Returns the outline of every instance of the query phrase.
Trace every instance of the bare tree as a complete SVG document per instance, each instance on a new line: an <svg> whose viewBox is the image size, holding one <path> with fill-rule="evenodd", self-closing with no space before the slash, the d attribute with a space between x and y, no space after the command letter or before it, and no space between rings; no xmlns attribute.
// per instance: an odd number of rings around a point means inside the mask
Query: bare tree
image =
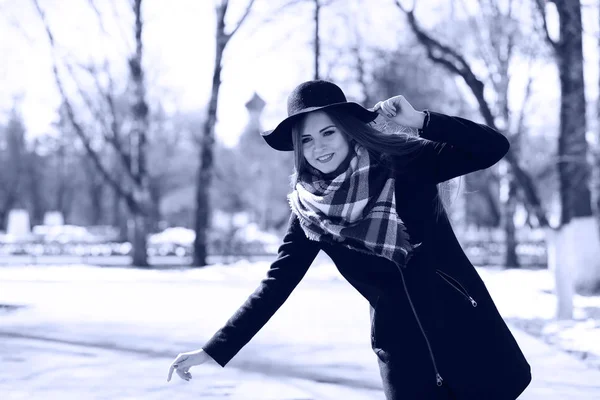
<svg viewBox="0 0 600 400"><path fill-rule="evenodd" d="M337 0L308 0L314 3L313 18L313 24L314 28L313 35L313 63L314 61L313 79L316 80L321 79L322 74L321 71L322 46L320 30L321 30L321 12L324 7L328 7L333 4ZM304 1L306 0L299 0Z"/></svg>
<svg viewBox="0 0 600 400"><path fill-rule="evenodd" d="M33 142L32 148L26 155L25 173L26 177L24 190L25 194L21 200L22 203L25 203L27 198L29 204L30 220L32 225L37 225L43 223L44 214L47 210L45 197L43 196L44 190L44 175L45 167L44 158L40 155L44 151L39 151L44 147L42 138L36 138Z"/></svg>
<svg viewBox="0 0 600 400"><path fill-rule="evenodd" d="M317 80L320 79L319 63L320 59L320 36L319 32L320 24L320 17L321 7L320 0L314 0L314 12L313 16L314 22L314 75L313 79Z"/></svg>
<svg viewBox="0 0 600 400"><path fill-rule="evenodd" d="M508 83L507 68L513 48L512 42L515 38L508 35L505 45L501 47L495 47L497 52L495 56L497 69L505 72L497 75L505 77L493 83L498 91L500 100L497 107L502 112L498 113L493 111L493 107L484 97L485 83L473 71L472 67L463 55L456 49L443 43L424 30L417 21L414 10L406 8L400 1L396 0L397 7L405 13L410 27L417 39L426 50L428 57L435 63L463 79L476 99L481 115L488 126L501 131L496 122L499 116L503 117L506 126L508 126L507 87ZM523 192L529 211L534 213L540 226L548 228L549 224L532 177L519 165L517 146L512 146L505 159L511 167L512 177L508 182L510 191L514 194L517 185ZM514 227L511 222L513 209L514 205L511 201L504 205L504 226L508 237L505 265L518 265L515 252ZM487 194L488 199L492 199L491 194ZM500 39L497 34L494 39Z"/></svg>
<svg viewBox="0 0 600 400"><path fill-rule="evenodd" d="M131 8L134 15L134 36L135 48L128 60L129 74L132 85L132 102L129 115L132 122L130 132L124 133L114 92L114 83L106 64L103 72L109 81L108 88L101 86L99 77L100 71L94 66L85 67L96 87L98 96L104 100L103 108L99 108L77 80L72 64L66 63L65 67L76 84L78 92L89 112L95 119L95 125L99 127L103 140L103 145L108 145L116 155L121 164L120 171L124 171L127 179L123 179L119 174L115 175L102 159L100 152L95 145L98 132L81 121L67 92L60 72L56 54L57 48L51 28L43 10L37 0L32 0L44 26L53 54L53 72L69 121L95 167L104 180L111 186L120 199L124 200L132 219L130 239L133 245L133 264L137 266L148 266L146 246L147 220L151 210L146 159L148 120L149 109L146 100L146 93L142 61L143 55L143 44L142 0L131 0Z"/></svg>
<svg viewBox="0 0 600 400"><path fill-rule="evenodd" d="M281 14L286 11L291 12L290 8L307 4L309 4L313 7L312 12L312 38L311 43L313 55L313 71L312 78L316 80L321 79L324 75L322 69L322 52L323 46L321 34L322 36L322 10L332 5L337 0L289 0L272 13L264 22L270 22L273 17ZM343 5L346 6L347 2Z"/></svg>
<svg viewBox="0 0 600 400"><path fill-rule="evenodd" d="M4 229L8 213L16 204L19 199L19 195L22 177L25 172L26 165L25 132L25 128L18 112L13 107L7 126L2 129L2 137L0 137L0 229Z"/></svg>
<svg viewBox="0 0 600 400"><path fill-rule="evenodd" d="M216 117L218 106L218 99L221 82L222 60L224 51L231 38L233 37L249 14L255 0L250 0L242 16L231 32L226 33L225 20L230 0L218 0L216 11L217 24L216 33L216 49L212 81L212 89L206 118L203 125L200 141L200 163L197 176L196 199L195 233L193 266L206 266L207 248L207 233L210 222L210 214L209 193L213 172L213 156L214 150Z"/></svg>
<svg viewBox="0 0 600 400"><path fill-rule="evenodd" d="M149 126L149 109L146 99L146 90L144 72L142 63L143 51L143 43L142 39L143 25L141 13L142 0L133 0L133 9L135 17L135 52L129 60L129 66L130 76L133 83L133 102L132 106L133 126L130 133L131 163L131 169L135 184L133 186L132 191L136 212L132 213L134 221L133 245L136 250L134 254L134 265L147 265L146 254L147 245L146 240L149 229L148 223L152 213L152 207L147 166L147 137Z"/></svg>
<svg viewBox="0 0 600 400"><path fill-rule="evenodd" d="M536 4L542 18L543 29L546 39L553 51L558 68L561 93L559 138L558 143L558 167L561 208L560 224L565 236L561 241L566 253L569 248L578 249L564 259L565 271L577 271L574 284L577 291L588 293L600 291L600 239L598 229L598 222L593 218L590 185L591 170L588 160L588 146L586 138L586 105L583 66L583 56L581 4L579 0L536 0ZM554 5L559 23L559 37L554 40L548 29L547 12L550 5Z"/></svg>
<svg viewBox="0 0 600 400"><path fill-rule="evenodd" d="M561 225L569 223L573 217L586 217L591 215L591 206L589 186L589 179L590 169L587 162L586 119L583 67L581 5L579 0L564 1L560 0L535 0L544 18L544 27L547 41L553 49L559 69L559 73L561 92L561 101L559 143L559 157L558 166L561 188ZM552 39L547 27L545 16L545 3L551 3L555 4L560 23L560 39L556 41Z"/></svg>
<svg viewBox="0 0 600 400"><path fill-rule="evenodd" d="M58 119L53 125L58 134L52 141L53 145L50 154L52 159L53 171L52 187L54 195L54 201L52 205L52 209L60 212L63 216L66 223L70 223L75 201L78 191L78 181L81 171L79 167L82 163L86 153L81 152L74 143L78 140L71 127L63 104L58 108ZM95 170L95 175L98 175Z"/></svg>
<svg viewBox="0 0 600 400"><path fill-rule="evenodd" d="M595 167L592 172L592 181L593 195L595 195L595 205L596 207L595 212L598 220L600 221L600 96L598 96L596 102L596 117L597 121L596 134L596 143L595 148L592 149L593 153L593 158ZM598 35L598 52L600 55L600 35ZM599 14L598 16L600 21L600 5L598 8ZM598 82L598 86L600 89L600 76Z"/></svg>
<svg viewBox="0 0 600 400"><path fill-rule="evenodd" d="M519 16L528 5L514 0L501 1L497 0L479 0L479 9L475 16L469 19L471 27L472 36L477 38L476 50L479 60L483 61L489 74L486 81L494 88L495 98L494 105L495 114L505 127L514 127L511 137L511 149L516 158L520 159L521 143L525 128L525 110L531 94L531 85L532 81L531 66L532 62L540 56L539 44L536 38L529 36L527 41L523 39L525 34L520 27ZM492 192L489 185L483 184L482 191L494 209L498 209L506 238L504 265L508 267L519 267L519 262L516 251L517 244L514 217L518 200L517 191L518 186L512 174L506 174L501 177L502 182L507 188L508 194L497 207L498 195ZM509 72L515 53L520 50L523 56L528 58L528 82L525 89L524 100L518 115L514 116L514 123L509 101L509 84L511 76Z"/></svg>

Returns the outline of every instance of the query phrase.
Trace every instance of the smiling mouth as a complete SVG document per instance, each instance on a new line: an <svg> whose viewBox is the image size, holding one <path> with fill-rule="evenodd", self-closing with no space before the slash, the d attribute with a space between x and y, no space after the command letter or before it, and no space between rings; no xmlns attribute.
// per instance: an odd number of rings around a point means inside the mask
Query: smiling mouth
<svg viewBox="0 0 600 400"><path fill-rule="evenodd" d="M334 153L329 153L331 154L326 155L316 158L316 160L320 162L325 163L329 161L333 158Z"/></svg>

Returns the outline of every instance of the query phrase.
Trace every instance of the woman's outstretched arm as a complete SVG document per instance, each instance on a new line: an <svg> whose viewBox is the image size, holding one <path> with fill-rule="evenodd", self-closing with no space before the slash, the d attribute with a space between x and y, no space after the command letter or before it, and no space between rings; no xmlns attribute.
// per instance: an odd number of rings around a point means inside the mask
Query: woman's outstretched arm
<svg viewBox="0 0 600 400"><path fill-rule="evenodd" d="M291 213L287 231L282 244L279 248L277 259L272 263L266 277L261 282L257 288L247 299L221 329L216 332L213 337L201 348L212 358L223 367L238 353L267 322L286 300L304 276L318 253L319 247L317 243L308 239L301 228L297 216Z"/></svg>

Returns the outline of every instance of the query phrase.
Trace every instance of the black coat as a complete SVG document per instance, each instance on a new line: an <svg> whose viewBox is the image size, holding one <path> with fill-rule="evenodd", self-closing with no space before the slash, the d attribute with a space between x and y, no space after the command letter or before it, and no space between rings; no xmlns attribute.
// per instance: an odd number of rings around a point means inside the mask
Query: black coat
<svg viewBox="0 0 600 400"><path fill-rule="evenodd" d="M458 242L445 212L436 215L439 200L436 184L496 164L510 148L508 140L500 133L486 126L465 119L432 112L430 122L422 132L423 150L409 167L399 168L396 174L396 194L397 212L405 224L413 243L422 242L403 270L384 258L354 251L342 246L312 241L306 238L295 215L291 214L288 229L276 259L257 289L203 348L223 368L261 328L284 302L304 276L319 250L326 251L342 275L371 303L371 345L378 357L385 392L388 399L446 398L515 400L531 381L530 366L494 304L488 290Z"/></svg>

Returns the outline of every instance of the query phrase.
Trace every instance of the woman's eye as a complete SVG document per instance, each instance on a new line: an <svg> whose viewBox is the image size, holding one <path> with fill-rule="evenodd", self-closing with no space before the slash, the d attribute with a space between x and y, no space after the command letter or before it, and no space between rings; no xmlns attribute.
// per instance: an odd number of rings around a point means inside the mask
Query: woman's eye
<svg viewBox="0 0 600 400"><path fill-rule="evenodd" d="M331 131L327 131L323 133L323 136L328 136L334 133L334 132L332 129Z"/></svg>
<svg viewBox="0 0 600 400"><path fill-rule="evenodd" d="M311 140L313 139L308 137L307 138L303 138L302 141L303 144L307 143Z"/></svg>

